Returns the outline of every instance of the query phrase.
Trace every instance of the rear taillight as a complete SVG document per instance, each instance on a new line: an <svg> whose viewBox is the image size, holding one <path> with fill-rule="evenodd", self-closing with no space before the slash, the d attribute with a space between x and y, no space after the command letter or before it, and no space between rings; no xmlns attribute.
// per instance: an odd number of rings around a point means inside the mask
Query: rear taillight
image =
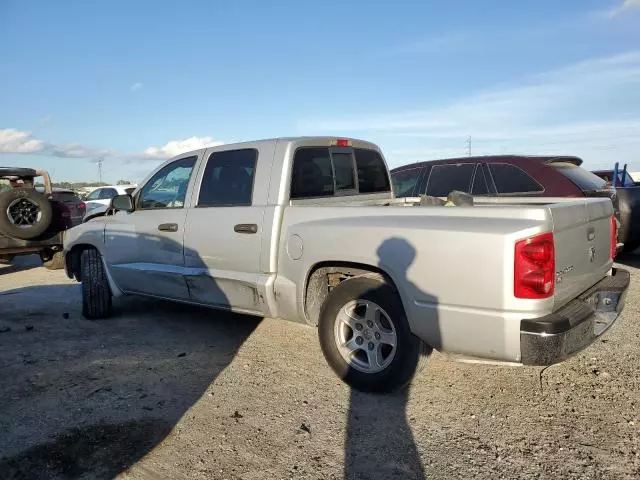
<svg viewBox="0 0 640 480"><path fill-rule="evenodd" d="M611 226L610 231L611 229L610 238L610 260L614 260L616 256L617 244L617 222L615 216L612 216L610 222Z"/></svg>
<svg viewBox="0 0 640 480"><path fill-rule="evenodd" d="M555 255L554 238L552 233L544 233L530 238L518 241L515 246L514 279L514 294L516 298L533 299L541 299L553 296L555 284Z"/></svg>

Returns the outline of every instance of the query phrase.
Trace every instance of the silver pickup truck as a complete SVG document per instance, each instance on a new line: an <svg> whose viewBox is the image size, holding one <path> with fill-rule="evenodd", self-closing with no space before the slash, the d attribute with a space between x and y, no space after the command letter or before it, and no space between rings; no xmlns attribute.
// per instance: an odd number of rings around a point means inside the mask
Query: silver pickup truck
<svg viewBox="0 0 640 480"><path fill-rule="evenodd" d="M83 315L90 319L106 317L110 313L112 296L137 294L261 316L282 318L318 326L321 348L330 366L347 383L362 391L390 391L406 385L431 349L492 361L532 365L548 365L562 361L590 344L614 323L623 306L629 282L628 271L612 268L616 234L610 199L535 199L531 205L524 199L490 199L468 206L447 207L393 198L386 163L378 147L366 141L320 137L273 139L202 149L174 157L156 169L133 194L114 197L110 211L67 232L64 246L67 275L82 282Z"/></svg>

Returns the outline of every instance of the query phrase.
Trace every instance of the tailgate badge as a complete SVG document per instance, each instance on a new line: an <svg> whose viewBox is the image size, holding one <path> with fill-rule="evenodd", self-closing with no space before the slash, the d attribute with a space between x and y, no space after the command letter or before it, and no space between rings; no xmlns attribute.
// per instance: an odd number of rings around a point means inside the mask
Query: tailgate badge
<svg viewBox="0 0 640 480"><path fill-rule="evenodd" d="M590 262L594 262L596 257L596 250L594 247L590 247L589 252L589 256Z"/></svg>

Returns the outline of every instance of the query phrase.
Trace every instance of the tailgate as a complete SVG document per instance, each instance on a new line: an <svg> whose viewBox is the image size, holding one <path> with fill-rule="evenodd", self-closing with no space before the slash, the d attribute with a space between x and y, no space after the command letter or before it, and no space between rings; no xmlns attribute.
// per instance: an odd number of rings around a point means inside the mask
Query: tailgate
<svg viewBox="0 0 640 480"><path fill-rule="evenodd" d="M600 199L586 199L582 201L550 205L554 229L556 268L556 283L554 299L554 310L558 309L592 286L604 277L611 267L610 253L612 204L610 200Z"/></svg>

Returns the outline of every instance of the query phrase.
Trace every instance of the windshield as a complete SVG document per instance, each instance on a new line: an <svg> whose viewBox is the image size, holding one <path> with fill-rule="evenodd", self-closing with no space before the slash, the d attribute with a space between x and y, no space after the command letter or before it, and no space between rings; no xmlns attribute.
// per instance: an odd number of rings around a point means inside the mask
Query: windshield
<svg viewBox="0 0 640 480"><path fill-rule="evenodd" d="M555 168L574 183L583 191L592 191L607 188L607 182L596 175L578 166L567 164L552 164L551 166Z"/></svg>

